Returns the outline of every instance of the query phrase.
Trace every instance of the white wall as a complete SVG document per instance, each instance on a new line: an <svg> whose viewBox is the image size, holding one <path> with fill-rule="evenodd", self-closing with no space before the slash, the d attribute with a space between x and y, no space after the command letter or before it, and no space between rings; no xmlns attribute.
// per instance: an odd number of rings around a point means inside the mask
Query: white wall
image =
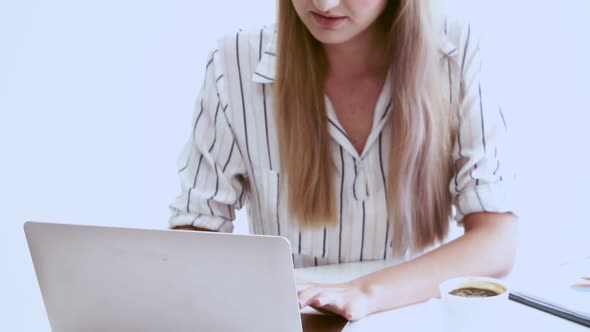
<svg viewBox="0 0 590 332"><path fill-rule="evenodd" d="M153 228L166 228L169 203L178 190L175 162L181 146L189 134L193 103L201 83L206 54L220 35L240 27L273 22L275 0L161 1L142 1L6 0L0 3L0 249L0 331L48 331L48 325L22 230L22 222L30 220ZM455 12L471 12L476 23L486 26L506 95L506 106L521 166L523 251L529 254L528 258L565 255L581 256L580 248L590 255L590 247L586 242L590 229L586 216L589 161L586 156L588 137L588 86L590 50L584 44L590 24L584 20L590 6L583 0L541 4L536 1L478 1L454 0ZM237 227L244 233L246 225L242 214Z"/></svg>
<svg viewBox="0 0 590 332"><path fill-rule="evenodd" d="M29 220L152 228L166 228L169 204L179 190L175 161L183 142L189 136L193 107L203 74L207 52L221 34L235 30L239 27L271 22L274 17L274 0L204 2L200 1L136 1L19 0L0 2L0 139L1 145L0 180L0 270L0 331L49 331L22 229L22 222ZM245 220L239 220L238 225L242 232L247 228Z"/></svg>
<svg viewBox="0 0 590 332"><path fill-rule="evenodd" d="M506 108L509 114L517 159L520 165L519 180L521 188L522 234L524 259L527 263L550 258L559 260L572 257L590 256L590 226L587 215L590 161L589 152L590 133L588 129L590 118L588 98L590 70L590 47L587 42L590 23L587 19L590 3L583 0L567 0L559 3L540 1L511 1L491 2L485 10L477 11L481 21L485 23L490 46L493 50L498 82L505 94Z"/></svg>

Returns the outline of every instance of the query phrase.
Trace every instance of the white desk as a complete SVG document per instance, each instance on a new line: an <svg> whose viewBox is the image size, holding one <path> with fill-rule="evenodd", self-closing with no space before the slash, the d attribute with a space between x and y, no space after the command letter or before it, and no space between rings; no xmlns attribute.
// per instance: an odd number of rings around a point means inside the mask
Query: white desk
<svg viewBox="0 0 590 332"><path fill-rule="evenodd" d="M349 324L345 329L346 332L385 331L399 331L406 330L414 332L428 331L429 332L442 331L442 325L440 321L441 302L437 299L431 301L371 316L358 322ZM506 308L508 324L508 330L548 331L569 332L589 332L589 328L512 301L507 301ZM385 268L388 264L382 261L372 262L356 263L297 269L296 275L307 280L325 283L331 283L347 281L366 274ZM320 314L311 309L305 309L305 315ZM337 328L338 321L331 321L336 326L328 330L337 331L341 326ZM312 327L306 327L304 332L320 330ZM514 276L506 278L509 285Z"/></svg>

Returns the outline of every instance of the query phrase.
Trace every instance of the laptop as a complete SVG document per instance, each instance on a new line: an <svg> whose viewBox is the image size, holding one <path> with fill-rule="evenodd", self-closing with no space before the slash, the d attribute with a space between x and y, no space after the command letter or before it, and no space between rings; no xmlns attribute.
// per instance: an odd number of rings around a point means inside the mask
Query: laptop
<svg viewBox="0 0 590 332"><path fill-rule="evenodd" d="M27 222L24 229L52 332L137 331L273 331L302 331L290 245L285 238L274 236L241 235L203 232L160 230L150 230Z"/></svg>

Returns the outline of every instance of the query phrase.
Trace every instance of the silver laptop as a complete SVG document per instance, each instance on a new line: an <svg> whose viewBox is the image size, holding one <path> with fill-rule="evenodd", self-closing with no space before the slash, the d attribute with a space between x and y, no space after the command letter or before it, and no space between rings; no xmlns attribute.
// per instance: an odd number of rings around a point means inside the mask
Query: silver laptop
<svg viewBox="0 0 590 332"><path fill-rule="evenodd" d="M146 230L27 222L24 227L32 258L51 327L53 332L120 331L273 331L289 331L300 332L302 328L297 298L291 251L288 241L281 237L225 234L202 232L159 230Z"/></svg>

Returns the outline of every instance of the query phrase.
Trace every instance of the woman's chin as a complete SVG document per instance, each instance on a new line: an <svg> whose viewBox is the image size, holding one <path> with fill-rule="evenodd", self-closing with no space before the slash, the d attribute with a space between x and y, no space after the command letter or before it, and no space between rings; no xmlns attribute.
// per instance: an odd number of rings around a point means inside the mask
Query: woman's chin
<svg viewBox="0 0 590 332"><path fill-rule="evenodd" d="M311 30L310 28L310 32L314 37L317 40L321 43L327 45L331 45L342 44L354 38L354 34L347 31L322 30L315 29Z"/></svg>

